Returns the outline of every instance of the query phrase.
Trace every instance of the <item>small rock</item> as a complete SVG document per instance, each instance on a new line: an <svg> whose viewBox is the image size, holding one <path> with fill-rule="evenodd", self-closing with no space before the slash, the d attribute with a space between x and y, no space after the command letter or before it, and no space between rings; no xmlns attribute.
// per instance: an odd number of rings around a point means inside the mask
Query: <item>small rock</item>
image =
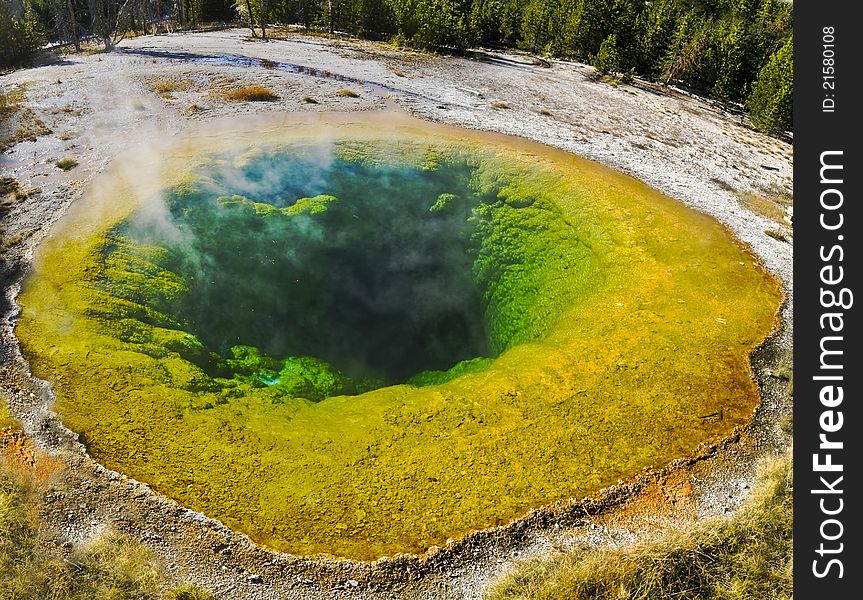
<svg viewBox="0 0 863 600"><path fill-rule="evenodd" d="M259 575L255 574L251 574L249 575L246 578L249 584L261 584L263 581L261 577Z"/></svg>

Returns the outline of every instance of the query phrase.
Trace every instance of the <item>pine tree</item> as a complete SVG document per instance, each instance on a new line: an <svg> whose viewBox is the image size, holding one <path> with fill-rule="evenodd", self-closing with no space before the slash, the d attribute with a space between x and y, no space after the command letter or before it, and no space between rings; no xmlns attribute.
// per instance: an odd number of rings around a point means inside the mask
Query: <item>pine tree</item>
<svg viewBox="0 0 863 600"><path fill-rule="evenodd" d="M601 44L614 30L615 23L614 0L582 0L578 22L573 33L572 45L574 54L579 57L586 58L597 52Z"/></svg>
<svg viewBox="0 0 863 600"><path fill-rule="evenodd" d="M639 28L640 62L637 69L649 77L655 77L659 75L662 69L664 59L671 44L677 23L678 12L675 0L654 0L639 15Z"/></svg>
<svg viewBox="0 0 863 600"><path fill-rule="evenodd" d="M747 105L753 123L759 128L768 132L777 133L791 130L793 125L793 36L791 36L779 50L773 54L758 76L752 87L752 92L748 98Z"/></svg>
<svg viewBox="0 0 863 600"><path fill-rule="evenodd" d="M596 70L598 75L614 74L621 70L621 60L619 50L617 44L617 38L615 34L611 34L602 42L597 53L592 58L592 64Z"/></svg>
<svg viewBox="0 0 863 600"><path fill-rule="evenodd" d="M522 35L521 46L525 49L535 54L541 52L549 42L549 26L556 4L555 0L528 0L524 8L521 26Z"/></svg>
<svg viewBox="0 0 863 600"><path fill-rule="evenodd" d="M35 53L42 44L43 38L40 26L28 6L20 3L16 8L3 1L0 5L0 38L3 42L0 46L0 67L12 66L26 61Z"/></svg>

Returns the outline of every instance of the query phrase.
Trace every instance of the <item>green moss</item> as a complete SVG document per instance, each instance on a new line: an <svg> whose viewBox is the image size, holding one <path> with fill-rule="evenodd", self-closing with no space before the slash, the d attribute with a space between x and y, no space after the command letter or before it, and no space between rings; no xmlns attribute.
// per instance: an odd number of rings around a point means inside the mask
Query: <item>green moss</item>
<svg viewBox="0 0 863 600"><path fill-rule="evenodd" d="M97 459L280 550L368 559L403 551L419 552L467 531L505 522L540 504L588 494L651 465L662 465L747 422L758 399L747 356L772 329L781 292L773 279L715 222L613 171L538 147L485 147L411 127L399 138L336 141L326 152L329 180L319 184L321 146L298 141L208 156L179 174L165 196L175 228L160 228L143 212L111 203L125 195L113 190L44 244L20 299L23 310L16 332L36 374L55 383L58 411ZM445 323L434 345L414 334L377 340ZM700 419L722 409L723 420Z"/></svg>
<svg viewBox="0 0 863 600"><path fill-rule="evenodd" d="M458 196L450 193L444 193L439 195L434 204L429 208L429 212L433 213L442 212L451 212L454 206L459 200Z"/></svg>
<svg viewBox="0 0 863 600"><path fill-rule="evenodd" d="M319 401L331 396L346 392L350 385L349 380L327 363L313 357L289 357L284 361L284 365L279 373L277 385L286 391L291 396L304 398L314 401Z"/></svg>
<svg viewBox="0 0 863 600"><path fill-rule="evenodd" d="M292 205L284 209L285 213L291 216L302 214L315 215L325 212L327 210L330 203L337 201L336 197L329 195L320 195L310 198L300 198Z"/></svg>
<svg viewBox="0 0 863 600"><path fill-rule="evenodd" d="M277 361L263 353L256 347L245 345L238 345L231 347L231 358L226 359L226 363L233 372L241 375L256 376L263 374L274 375L279 369Z"/></svg>

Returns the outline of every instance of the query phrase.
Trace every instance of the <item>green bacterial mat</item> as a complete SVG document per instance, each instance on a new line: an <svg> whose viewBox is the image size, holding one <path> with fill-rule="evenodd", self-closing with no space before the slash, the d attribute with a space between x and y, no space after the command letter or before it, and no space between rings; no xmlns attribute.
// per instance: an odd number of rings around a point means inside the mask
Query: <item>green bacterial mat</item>
<svg viewBox="0 0 863 600"><path fill-rule="evenodd" d="M782 293L777 283L719 223L620 173L560 151L520 140L425 123L399 114L366 114L267 117L207 127L157 151L128 154L99 178L40 248L19 300L23 310L16 332L35 374L54 383L56 410L96 460L279 551L367 560L403 552L419 553L467 532L506 523L534 507L589 494L649 467L693 454L701 443L720 439L748 421L759 399L747 357L773 330Z"/></svg>

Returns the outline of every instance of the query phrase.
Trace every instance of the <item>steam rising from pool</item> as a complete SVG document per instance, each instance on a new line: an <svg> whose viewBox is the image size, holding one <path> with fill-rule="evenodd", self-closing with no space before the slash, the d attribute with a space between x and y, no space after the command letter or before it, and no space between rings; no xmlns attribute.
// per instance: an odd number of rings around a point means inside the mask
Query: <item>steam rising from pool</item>
<svg viewBox="0 0 863 600"><path fill-rule="evenodd" d="M184 185L170 190L165 197L169 228L162 217L154 221L151 210L134 214L111 234L134 245L124 252L155 244L169 251L159 265L177 276L188 289L181 297L169 298L155 308L172 316L218 356L202 366L212 375L227 375L232 360L258 353L262 368L254 375L269 386L290 385L291 376L275 377L284 368L283 359L295 357L288 371L298 371L297 357L314 357L306 362L332 373L339 385L311 393L316 401L335 393L354 393L404 381L426 370L447 370L460 361L488 356L492 345L487 338L482 296L472 271L480 246L474 209L481 200L471 188L471 166L463 162L430 169L409 165L382 165L346 160L332 144L262 149L212 158ZM137 291L132 289L126 298L135 302Z"/></svg>

